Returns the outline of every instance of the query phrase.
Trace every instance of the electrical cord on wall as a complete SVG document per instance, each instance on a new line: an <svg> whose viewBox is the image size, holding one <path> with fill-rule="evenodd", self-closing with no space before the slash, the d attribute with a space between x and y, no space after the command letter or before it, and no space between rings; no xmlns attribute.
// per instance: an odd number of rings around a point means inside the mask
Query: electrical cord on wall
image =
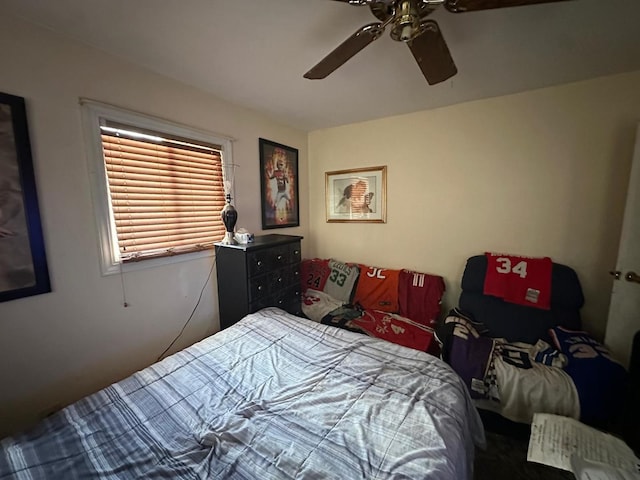
<svg viewBox="0 0 640 480"><path fill-rule="evenodd" d="M122 268L123 263L121 260L119 263L119 271L120 275L122 292L123 306L126 309L129 305L126 298L126 290L124 281L123 266Z"/></svg>
<svg viewBox="0 0 640 480"><path fill-rule="evenodd" d="M181 337L192 318L201 301L203 293L211 277L211 275L216 264L216 257L214 253L214 257L211 268L200 292L197 302L187 320L183 326L179 333L164 351L159 356L156 361L160 361L180 337Z"/></svg>

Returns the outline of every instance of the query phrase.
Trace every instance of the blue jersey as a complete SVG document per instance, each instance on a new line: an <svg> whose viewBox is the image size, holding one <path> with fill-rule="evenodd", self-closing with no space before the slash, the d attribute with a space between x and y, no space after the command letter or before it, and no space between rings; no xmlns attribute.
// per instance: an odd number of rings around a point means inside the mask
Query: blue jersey
<svg viewBox="0 0 640 480"><path fill-rule="evenodd" d="M567 356L568 363L564 370L572 379L576 387L579 397L581 412L580 418L583 422L598 425L605 425L617 412L622 403L625 388L626 372L623 366L614 360L606 348L590 336L587 332L567 330L561 327L555 327L549 331L557 349Z"/></svg>

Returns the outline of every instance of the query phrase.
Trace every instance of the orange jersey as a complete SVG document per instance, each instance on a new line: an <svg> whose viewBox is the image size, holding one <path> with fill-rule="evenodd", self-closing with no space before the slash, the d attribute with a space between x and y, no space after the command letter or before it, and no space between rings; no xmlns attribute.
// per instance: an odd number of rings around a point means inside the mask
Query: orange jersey
<svg viewBox="0 0 640 480"><path fill-rule="evenodd" d="M398 297L398 287L400 270L383 269L375 267L360 265L360 275L355 293L354 303L359 303L364 309L375 309L390 312L396 312L399 310Z"/></svg>

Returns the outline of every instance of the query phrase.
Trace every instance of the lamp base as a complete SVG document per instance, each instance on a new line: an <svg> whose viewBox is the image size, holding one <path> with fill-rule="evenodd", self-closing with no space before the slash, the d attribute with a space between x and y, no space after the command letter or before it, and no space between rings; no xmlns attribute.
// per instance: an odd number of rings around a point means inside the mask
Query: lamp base
<svg viewBox="0 0 640 480"><path fill-rule="evenodd" d="M237 212L233 205L230 204L230 196L228 196L226 205L224 207L221 212L221 218L225 226L226 230L225 235L222 241L223 244L233 245L237 244L234 235L234 228L236 224L238 216Z"/></svg>
<svg viewBox="0 0 640 480"><path fill-rule="evenodd" d="M225 235L221 242L222 244L231 245L235 245L239 243L235 240L234 233L235 232L227 232L229 231L225 232Z"/></svg>

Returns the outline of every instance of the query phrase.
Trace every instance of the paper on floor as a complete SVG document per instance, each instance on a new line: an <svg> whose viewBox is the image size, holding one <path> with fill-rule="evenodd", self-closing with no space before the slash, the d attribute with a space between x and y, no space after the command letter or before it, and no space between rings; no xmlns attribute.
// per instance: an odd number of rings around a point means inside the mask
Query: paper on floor
<svg viewBox="0 0 640 480"><path fill-rule="evenodd" d="M549 414L534 414L531 430L527 460L533 462L540 463L569 471L573 471L571 464L572 456L593 462L597 462L629 472L639 472L640 461L633 452L621 439L588 426L572 418Z"/></svg>
<svg viewBox="0 0 640 480"><path fill-rule="evenodd" d="M577 480L640 480L640 473L631 472L607 465L582 459L575 455L572 455L571 460L571 464L572 470Z"/></svg>

